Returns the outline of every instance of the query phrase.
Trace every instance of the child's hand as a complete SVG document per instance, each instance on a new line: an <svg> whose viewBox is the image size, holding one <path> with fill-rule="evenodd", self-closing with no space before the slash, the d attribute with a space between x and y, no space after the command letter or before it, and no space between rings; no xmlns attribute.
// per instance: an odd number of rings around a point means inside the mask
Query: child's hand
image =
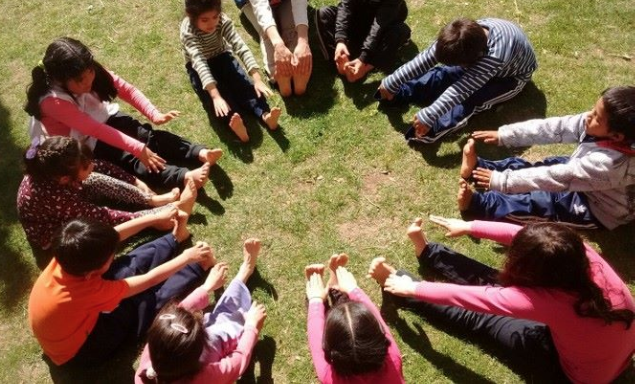
<svg viewBox="0 0 636 384"><path fill-rule="evenodd" d="M226 262L220 262L213 267L210 271L204 283L203 282L203 287L209 292L215 291L221 287L225 284L227 278L228 266Z"/></svg>
<svg viewBox="0 0 636 384"><path fill-rule="evenodd" d="M160 125L166 123L179 116L180 112L176 110L172 110L168 112L164 114L165 113L160 113L157 117L153 119L153 123L157 125Z"/></svg>
<svg viewBox="0 0 636 384"><path fill-rule="evenodd" d="M146 146L144 146L141 152L137 157L148 170L152 172L158 173L165 168L166 161L161 157L151 150Z"/></svg>
<svg viewBox="0 0 636 384"><path fill-rule="evenodd" d="M163 231L168 231L174 228L178 213L177 207L173 205L168 205L161 209L157 212L153 214L153 223L152 227L158 230Z"/></svg>
<svg viewBox="0 0 636 384"><path fill-rule="evenodd" d="M259 304L255 301L253 301L250 309L246 312L244 316L245 320L245 325L250 325L254 327L260 331L264 324L265 319L267 315L265 309L265 307L261 304Z"/></svg>
<svg viewBox="0 0 636 384"><path fill-rule="evenodd" d="M275 77L291 77L293 73L292 66L292 61L293 55L289 49L285 45L281 39L280 43L274 44L275 75Z"/></svg>
<svg viewBox="0 0 636 384"><path fill-rule="evenodd" d="M481 140L485 143L490 144L494 144L498 145L499 143L498 131L494 130L496 131L474 131L471 136L475 139L477 140Z"/></svg>
<svg viewBox="0 0 636 384"><path fill-rule="evenodd" d="M211 261L209 260L214 260L214 255L212 249L207 242L198 241L194 246L185 250L181 255L187 259L188 263L201 262L205 263Z"/></svg>
<svg viewBox="0 0 636 384"><path fill-rule="evenodd" d="M294 74L303 75L309 75L312 70L312 54L308 43L304 40L299 39L296 46L294 50L294 57L292 61Z"/></svg>
<svg viewBox="0 0 636 384"><path fill-rule="evenodd" d="M410 277L405 275L399 276L395 274L391 274L386 280L384 290L395 295L405 297L411 297L415 295L417 283L413 281Z"/></svg>
<svg viewBox="0 0 636 384"><path fill-rule="evenodd" d="M349 61L350 54L347 47L345 43L341 42L338 42L336 48L335 47L334 61L337 62L344 59L345 61Z"/></svg>
<svg viewBox="0 0 636 384"><path fill-rule="evenodd" d="M416 137L420 138L424 136L430 131L430 127L427 125L421 122L417 116L416 114L413 119L413 120L412 124L415 130L415 133Z"/></svg>
<svg viewBox="0 0 636 384"><path fill-rule="evenodd" d="M269 87L261 80L259 78L258 82L256 79L254 82L254 88L257 95L260 99L261 96L266 97L270 97L273 93Z"/></svg>
<svg viewBox="0 0 636 384"><path fill-rule="evenodd" d="M381 100L386 100L390 101L393 100L394 96L391 92L387 90L383 84L380 84L380 85L378 88L381 98Z"/></svg>
<svg viewBox="0 0 636 384"><path fill-rule="evenodd" d="M341 266L336 269L336 273L338 284L338 289L343 292L348 294L349 293L358 287L357 282L354 276L348 271L343 267Z"/></svg>
<svg viewBox="0 0 636 384"><path fill-rule="evenodd" d="M215 111L215 115L218 117L224 117L228 115L230 111L230 107L229 106L223 98L219 95L219 96L212 98L213 103Z"/></svg>
<svg viewBox="0 0 636 384"><path fill-rule="evenodd" d="M315 272L308 277L306 284L306 292L307 298L310 302L313 299L319 299L323 302L326 298L326 293L323 281L321 275Z"/></svg>
<svg viewBox="0 0 636 384"><path fill-rule="evenodd" d="M446 237L456 237L464 235L470 234L471 228L471 222L467 222L460 219L446 218L438 216L430 215L429 218L430 221L447 229Z"/></svg>
<svg viewBox="0 0 636 384"><path fill-rule="evenodd" d="M490 184L491 176L493 171L485 168L477 167L472 173L473 179L475 180L477 187L487 188L485 189L490 188Z"/></svg>

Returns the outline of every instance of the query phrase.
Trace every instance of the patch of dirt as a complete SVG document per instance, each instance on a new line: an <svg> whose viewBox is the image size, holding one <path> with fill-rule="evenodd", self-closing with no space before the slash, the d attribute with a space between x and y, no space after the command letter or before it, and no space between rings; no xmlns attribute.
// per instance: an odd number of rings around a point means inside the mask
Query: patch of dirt
<svg viewBox="0 0 636 384"><path fill-rule="evenodd" d="M360 219L340 224L337 227L340 238L351 244L384 245L394 237L395 230L400 228L400 223L394 218L385 218L369 220L360 217Z"/></svg>
<svg viewBox="0 0 636 384"><path fill-rule="evenodd" d="M373 172L364 176L362 186L362 194L373 200L372 198L376 196L380 188L387 185L394 183L395 179L391 175L390 173L377 170Z"/></svg>

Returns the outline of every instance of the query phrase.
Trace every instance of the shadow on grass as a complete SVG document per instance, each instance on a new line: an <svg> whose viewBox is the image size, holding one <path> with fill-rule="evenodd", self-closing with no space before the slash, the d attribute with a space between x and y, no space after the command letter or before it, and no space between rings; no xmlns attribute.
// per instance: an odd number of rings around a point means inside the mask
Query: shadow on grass
<svg viewBox="0 0 636 384"><path fill-rule="evenodd" d="M414 330L398 313L396 307L390 298L384 293L381 311L384 319L389 323L393 325L402 340L434 366L453 382L488 383L492 383L492 381L462 365L457 363L454 359L442 353L436 351L431 344L429 339L420 325L414 324Z"/></svg>
<svg viewBox="0 0 636 384"><path fill-rule="evenodd" d="M587 239L598 244L602 255L625 282L633 284L635 277L635 240L634 236L635 230L635 225L633 221L632 223L621 226L611 231L603 229L580 232Z"/></svg>
<svg viewBox="0 0 636 384"><path fill-rule="evenodd" d="M2 307L11 310L15 309L22 299L30 290L32 284L30 261L24 258L32 257L30 253L23 254L19 249L29 249L25 239L20 245L10 238L9 227L17 223L18 219L16 207L16 195L22 176L22 160L23 149L18 147L14 142L11 133L11 123L9 117L9 111L0 99L0 127L4 130L0 138L0 148L2 148L2 155L0 155L0 176L2 183L0 198L0 248L0 285L2 289L0 293L0 300Z"/></svg>
<svg viewBox="0 0 636 384"><path fill-rule="evenodd" d="M276 351L276 341L270 335L265 335L255 346L250 363L241 377L237 382L240 384L270 384L274 383L272 373L272 369ZM260 375L257 378L255 370L257 361L258 362Z"/></svg>
<svg viewBox="0 0 636 384"><path fill-rule="evenodd" d="M258 267L257 267L246 284L250 291L252 292L257 289L261 289L271 296L276 302L278 299L278 293L274 285L265 279L260 273Z"/></svg>

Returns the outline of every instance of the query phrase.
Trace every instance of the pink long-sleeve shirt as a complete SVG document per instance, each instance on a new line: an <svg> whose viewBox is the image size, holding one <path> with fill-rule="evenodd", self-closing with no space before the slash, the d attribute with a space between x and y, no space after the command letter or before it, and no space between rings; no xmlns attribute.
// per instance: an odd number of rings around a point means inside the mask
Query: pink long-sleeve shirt
<svg viewBox="0 0 636 384"><path fill-rule="evenodd" d="M416 287L416 298L436 304L457 306L473 311L533 320L546 324L549 328L564 371L574 383L602 383L609 382L616 378L629 363L634 352L634 321L627 330L624 322L615 322L610 325L605 324L602 319L578 316L574 310L575 296L561 290L520 287L466 286L422 281ZM614 309L628 309L634 312L634 300L628 288L607 262L586 243L586 254L590 262L592 278L610 301ZM473 221L470 235L479 238L485 238L509 245L516 234L522 227L511 224L493 222Z"/></svg>
<svg viewBox="0 0 636 384"><path fill-rule="evenodd" d="M72 129L87 136L94 137L112 146L131 153L136 156L140 154L144 146L143 143L109 126L103 121L98 121L80 109L77 104L67 100L51 95L44 97L40 103L41 120L49 135L69 136ZM155 121L160 112L141 91L115 74L110 72L119 97L136 109L151 121ZM98 101L95 94L96 103Z"/></svg>
<svg viewBox="0 0 636 384"><path fill-rule="evenodd" d="M366 383L380 383L385 384L404 383L402 371L402 362L400 352L391 334L389 329L377 308L369 298L359 287L348 293L351 300L360 302L366 305L383 327L386 336L390 342L384 365L381 370L363 375L345 377L338 375L324 357L324 352L322 348L322 341L325 322L325 310L323 302L312 301L309 303L307 325L309 346L314 366L319 380L324 384L349 383L347 384Z"/></svg>
<svg viewBox="0 0 636 384"><path fill-rule="evenodd" d="M242 334L239 339L236 349L219 361L205 361L206 351L203 352L203 357L202 368L196 375L185 380L178 381L175 383L205 384L210 383L227 384L234 383L244 372L250 361L252 352L258 338L259 332L255 327L246 324ZM210 304L207 289L200 287L196 289L178 305L189 310L202 310ZM141 356L139 367L135 373L135 384L144 384L140 376L144 370L148 369L151 365L148 347L146 344Z"/></svg>

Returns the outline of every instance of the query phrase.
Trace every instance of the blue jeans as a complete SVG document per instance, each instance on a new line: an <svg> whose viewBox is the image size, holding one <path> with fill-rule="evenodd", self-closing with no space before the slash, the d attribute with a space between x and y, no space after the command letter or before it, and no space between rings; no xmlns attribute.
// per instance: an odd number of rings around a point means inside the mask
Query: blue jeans
<svg viewBox="0 0 636 384"><path fill-rule="evenodd" d="M471 311L458 307L433 304L411 298L390 297L398 304L423 316L430 322L446 331L472 341L476 341L494 349L496 353L530 374L533 378L560 382L568 380L560 367L558 355L553 343L549 328L544 324L528 320ZM475 260L469 258L437 243L430 243L418 258L421 268L435 271L452 283L463 285L498 285L498 271ZM421 280L405 271L398 271L398 275L409 275L416 281Z"/></svg>
<svg viewBox="0 0 636 384"><path fill-rule="evenodd" d="M572 192L568 191L560 192L535 191L517 194L506 194L496 191L489 191L473 194L469 207L464 213L472 218L490 220L504 220L516 222L547 221L561 222L572 227L592 229L602 226L590 211L586 195L581 192ZM508 169L515 170L526 168L562 164L569 162L569 157L549 157L536 163L532 163L517 157L513 157L498 161L491 161L478 158L477 167L499 171Z"/></svg>
<svg viewBox="0 0 636 384"><path fill-rule="evenodd" d="M436 141L448 134L456 131L466 126L468 119L475 114L491 108L495 105L513 98L522 91L526 83L516 78L499 78L495 77L490 80L461 103L456 105L449 111L437 119L427 134L421 138L416 137L413 126L405 134L406 140L427 143L431 143ZM398 104L407 104L412 103L427 106L433 103L452 85L462 78L465 72L464 68L457 66L436 66L420 77L409 81L401 85L399 90L395 95L393 103Z"/></svg>

